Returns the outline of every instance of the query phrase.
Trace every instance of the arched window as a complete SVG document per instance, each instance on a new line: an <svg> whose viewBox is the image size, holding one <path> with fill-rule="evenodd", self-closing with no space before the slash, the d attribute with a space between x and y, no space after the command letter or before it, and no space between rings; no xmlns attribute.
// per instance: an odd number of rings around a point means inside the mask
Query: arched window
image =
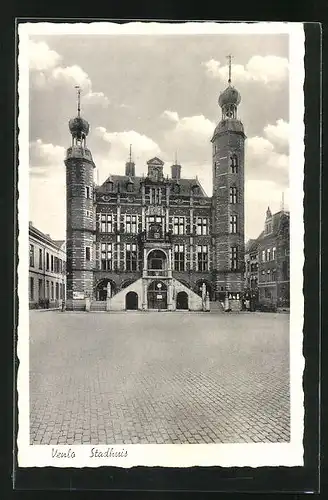
<svg viewBox="0 0 328 500"><path fill-rule="evenodd" d="M233 154L230 158L230 163L231 173L237 173L238 171L238 158L236 154Z"/></svg>

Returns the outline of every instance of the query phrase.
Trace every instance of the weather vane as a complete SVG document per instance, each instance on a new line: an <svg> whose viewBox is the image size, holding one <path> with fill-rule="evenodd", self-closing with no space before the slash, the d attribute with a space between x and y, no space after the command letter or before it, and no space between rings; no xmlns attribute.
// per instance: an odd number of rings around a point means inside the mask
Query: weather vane
<svg viewBox="0 0 328 500"><path fill-rule="evenodd" d="M228 60L229 70L229 76L228 83L231 84L231 67L232 57L234 57L230 54L227 56L226 56Z"/></svg>
<svg viewBox="0 0 328 500"><path fill-rule="evenodd" d="M77 105L78 117L80 117L80 106L81 94L81 90L80 86L76 85L75 87L77 90Z"/></svg>

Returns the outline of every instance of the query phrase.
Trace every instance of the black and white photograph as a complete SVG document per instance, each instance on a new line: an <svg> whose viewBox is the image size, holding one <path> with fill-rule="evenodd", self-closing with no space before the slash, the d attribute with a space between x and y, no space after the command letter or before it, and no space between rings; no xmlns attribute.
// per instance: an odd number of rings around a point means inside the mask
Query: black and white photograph
<svg viewBox="0 0 328 500"><path fill-rule="evenodd" d="M18 463L20 467L151 466L174 467L209 466L303 466L303 271L304 67L304 36L302 23L126 22L57 23L53 21L18 24L19 165L18 170L18 285L19 307L18 340Z"/></svg>

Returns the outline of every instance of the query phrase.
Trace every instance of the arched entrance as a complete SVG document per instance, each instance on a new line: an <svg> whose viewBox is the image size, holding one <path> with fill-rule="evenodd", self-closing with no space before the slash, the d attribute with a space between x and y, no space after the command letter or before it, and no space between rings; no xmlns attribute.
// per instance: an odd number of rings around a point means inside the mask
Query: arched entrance
<svg viewBox="0 0 328 500"><path fill-rule="evenodd" d="M163 272L167 269L167 257L164 251L163 251L159 249L156 249L151 251L148 255L147 260L148 274L151 275L157 276L161 276Z"/></svg>
<svg viewBox="0 0 328 500"><path fill-rule="evenodd" d="M127 293L125 299L125 306L126 310L137 310L138 308L138 296L136 292L131 291Z"/></svg>
<svg viewBox="0 0 328 500"><path fill-rule="evenodd" d="M96 300L101 301L106 301L108 297L108 292L110 293L110 297L112 297L116 292L116 286L115 282L109 279L104 278L97 283L95 289Z"/></svg>
<svg viewBox="0 0 328 500"><path fill-rule="evenodd" d="M182 292L178 292L176 300L176 308L179 309L187 309L189 308L188 303L188 294L184 291L180 291Z"/></svg>
<svg viewBox="0 0 328 500"><path fill-rule="evenodd" d="M148 309L152 309L163 310L167 309L167 288L166 284L162 281L152 281L148 287L147 295L148 303Z"/></svg>

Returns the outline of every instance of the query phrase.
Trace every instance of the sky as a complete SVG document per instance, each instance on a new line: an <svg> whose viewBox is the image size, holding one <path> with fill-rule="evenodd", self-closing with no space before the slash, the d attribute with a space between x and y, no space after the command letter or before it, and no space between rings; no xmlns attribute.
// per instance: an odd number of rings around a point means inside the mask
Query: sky
<svg viewBox="0 0 328 500"><path fill-rule="evenodd" d="M29 201L29 218L35 226L55 239L65 239L66 226L65 197L65 152L72 142L67 121L76 115L76 84L81 87L81 115L90 122L90 132L87 141L97 167L96 180L102 182L111 174L123 174L131 145L137 175L148 172L146 162L155 155L165 161L164 172L169 174L177 151L178 162L182 165L182 176L188 178L198 177L208 195L212 195L212 150L210 140L221 115L217 98L227 85L227 55L232 54L232 82L242 96L237 115L243 122L247 138L245 145L245 239L257 238L263 227L268 204L273 212L280 211L283 192L285 206L288 210L289 190L289 85L288 35L220 35L34 35L29 37Z"/></svg>

